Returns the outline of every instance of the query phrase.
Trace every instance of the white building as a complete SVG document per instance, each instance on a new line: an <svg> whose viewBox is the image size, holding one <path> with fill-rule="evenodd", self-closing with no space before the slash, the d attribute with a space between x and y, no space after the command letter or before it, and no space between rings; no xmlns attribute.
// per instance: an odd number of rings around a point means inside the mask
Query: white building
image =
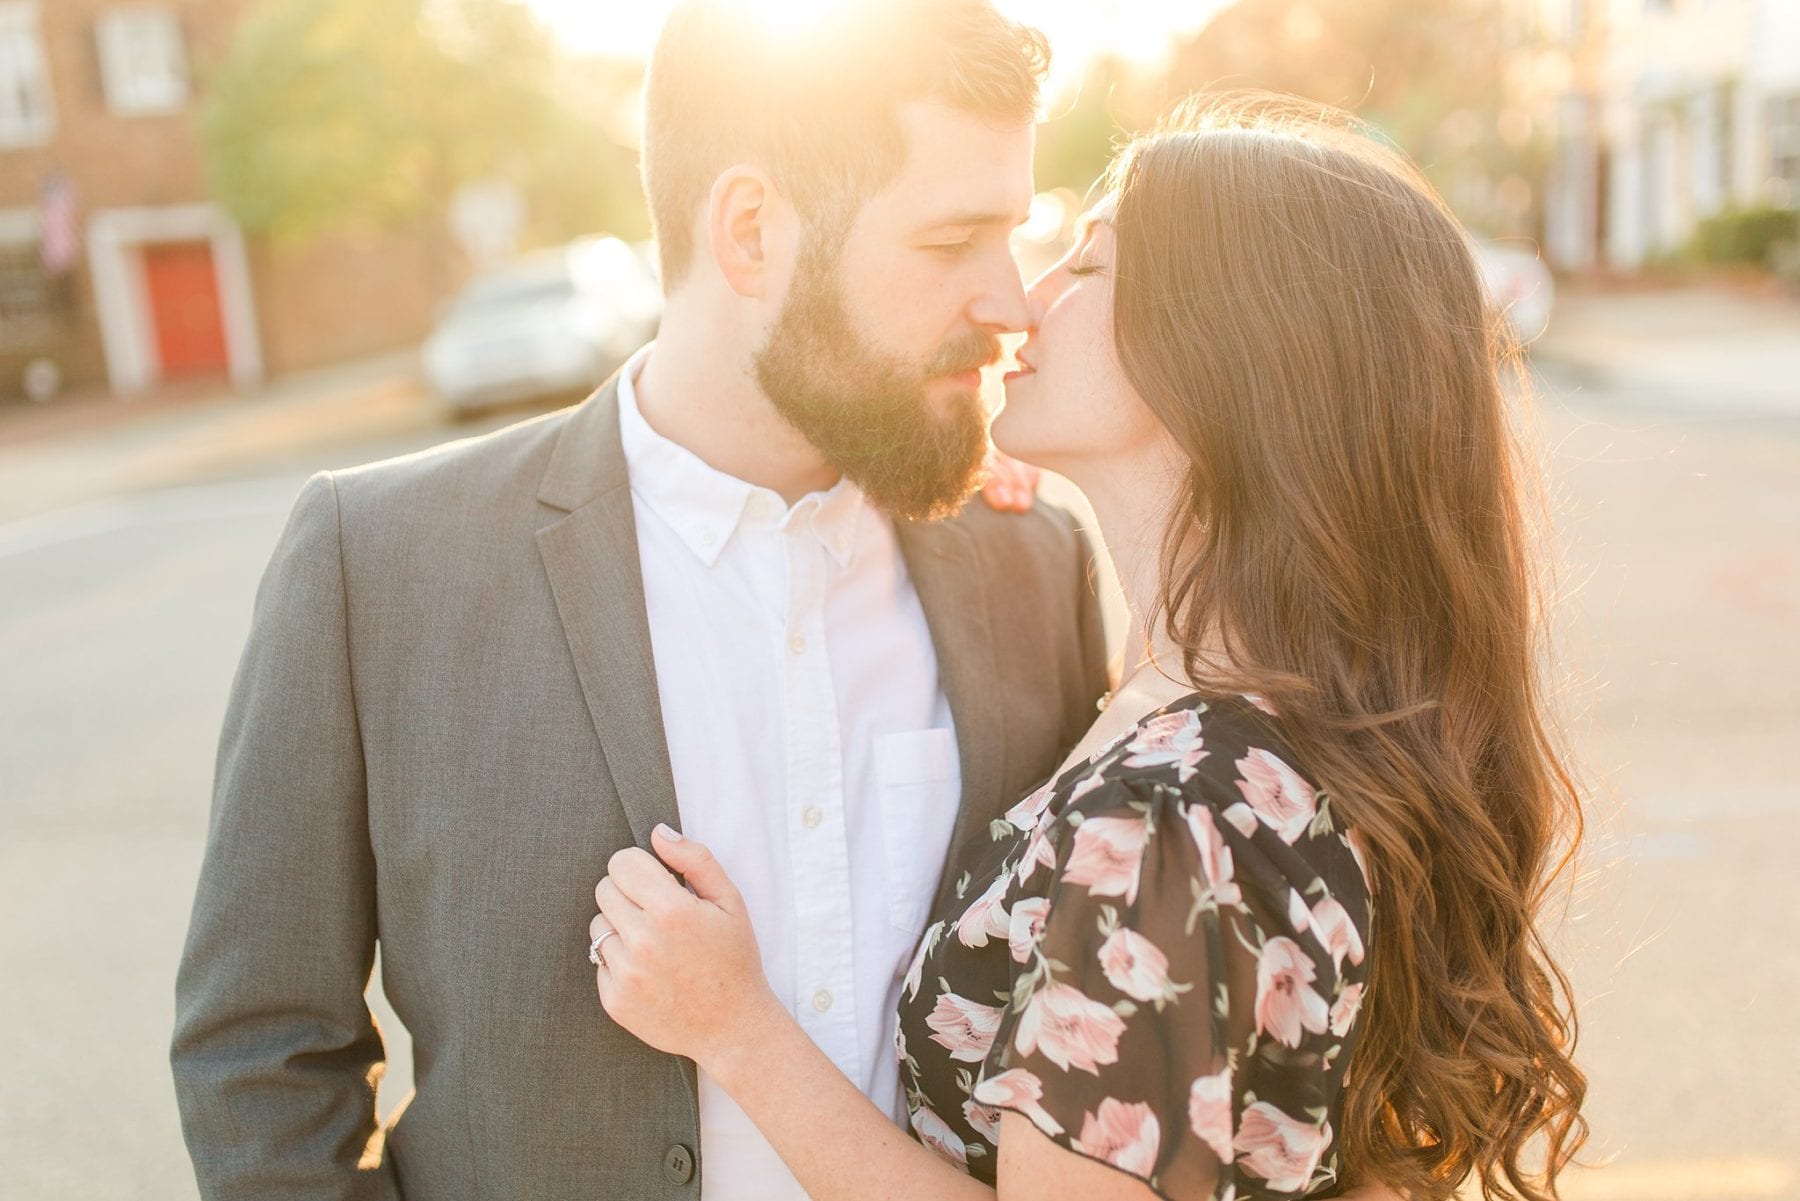
<svg viewBox="0 0 1800 1201"><path fill-rule="evenodd" d="M1552 264L1565 269L1632 268L1686 245L1699 221L1731 207L1800 204L1800 0L1545 0L1550 33L1561 44L1565 68L1553 115L1555 147L1544 194L1545 250Z"/></svg>

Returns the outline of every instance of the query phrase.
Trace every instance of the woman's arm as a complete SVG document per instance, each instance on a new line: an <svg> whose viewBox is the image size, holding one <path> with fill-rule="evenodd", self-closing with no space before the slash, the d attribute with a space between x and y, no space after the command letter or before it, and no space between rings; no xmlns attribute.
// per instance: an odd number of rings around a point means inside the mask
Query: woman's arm
<svg viewBox="0 0 1800 1201"><path fill-rule="evenodd" d="M744 1039L701 1066L737 1102L770 1142L812 1201L917 1201L920 1197L952 1201L995 1201L995 1191L967 1175L918 1142L875 1106L823 1052L785 1010L777 1006L781 1018L758 1039Z"/></svg>
<svg viewBox="0 0 1800 1201"><path fill-rule="evenodd" d="M690 896L663 865L637 847L617 853L595 892L600 913L590 925L590 939L616 929L599 950L597 985L602 1006L614 1020L658 1050L689 1056L744 1109L814 1201L914 1201L922 1197L952 1201L994 1201L995 1193L918 1143L872 1103L814 1043L768 987L742 897L706 847L657 827L653 845L669 867L685 876L694 893Z"/></svg>
<svg viewBox="0 0 1800 1201"><path fill-rule="evenodd" d="M590 939L616 929L601 949L596 979L601 1002L609 1016L655 1049L689 1057L742 1107L814 1201L995 1201L996 1193L916 1141L870 1101L812 1041L768 986L742 897L705 846L658 827L652 842L663 863L636 847L617 853L595 892L600 912L590 925ZM998 1171L1000 1201L1156 1201L1156 1194L1132 1177L1055 1145L1022 1116L1004 1113ZM1345 1193L1346 1201L1401 1201L1398 1195L1376 1185ZM694 893L682 888L669 869L685 876Z"/></svg>

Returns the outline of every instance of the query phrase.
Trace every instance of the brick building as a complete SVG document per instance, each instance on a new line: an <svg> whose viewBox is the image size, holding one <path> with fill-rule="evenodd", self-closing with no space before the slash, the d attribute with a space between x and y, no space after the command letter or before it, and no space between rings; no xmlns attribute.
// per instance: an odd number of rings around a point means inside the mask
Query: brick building
<svg viewBox="0 0 1800 1201"><path fill-rule="evenodd" d="M341 235L299 248L272 245L242 230L209 197L197 122L200 93L210 65L226 55L235 23L256 0L0 0L0 403L18 398L27 363L52 361L67 385L103 385L125 395L177 378L216 377L244 387L272 374L409 344L422 336L449 279L443 239L428 229Z"/></svg>

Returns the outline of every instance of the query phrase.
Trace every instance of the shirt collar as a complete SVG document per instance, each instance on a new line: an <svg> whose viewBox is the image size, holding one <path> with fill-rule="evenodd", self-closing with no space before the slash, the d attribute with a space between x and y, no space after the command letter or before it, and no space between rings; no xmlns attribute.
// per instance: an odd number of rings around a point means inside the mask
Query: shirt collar
<svg viewBox="0 0 1800 1201"><path fill-rule="evenodd" d="M741 529L759 527L804 533L819 543L842 569L853 561L868 508L861 490L842 477L831 489L806 495L790 508L774 490L759 487L715 469L687 449L655 431L642 416L635 393L635 379L654 342L635 353L621 370L617 389L621 442L633 494L663 521L707 567L714 566L727 543Z"/></svg>

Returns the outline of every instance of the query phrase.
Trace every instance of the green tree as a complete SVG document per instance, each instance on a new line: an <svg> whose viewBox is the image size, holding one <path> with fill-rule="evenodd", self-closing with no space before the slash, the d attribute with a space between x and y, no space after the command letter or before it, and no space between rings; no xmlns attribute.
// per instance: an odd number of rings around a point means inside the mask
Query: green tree
<svg viewBox="0 0 1800 1201"><path fill-rule="evenodd" d="M1149 78L1113 61L1099 62L1072 104L1052 116L1040 132L1038 167L1041 184L1083 189L1100 173L1118 140L1149 126L1180 97L1195 91L1254 88L1297 95L1354 111L1416 159L1465 220L1496 233L1522 233L1530 227L1531 182L1542 177L1544 140L1531 124L1526 86L1537 57L1531 29L1519 20L1517 0L1239 0L1177 48L1165 73Z"/></svg>
<svg viewBox="0 0 1800 1201"><path fill-rule="evenodd" d="M1529 90L1541 45L1518 0L1238 0L1179 49L1167 80L1171 94L1220 87L1253 87L1294 94L1355 111L1415 158L1465 220L1497 232L1526 233L1531 211L1531 181L1541 178L1545 138L1532 126Z"/></svg>
<svg viewBox="0 0 1800 1201"><path fill-rule="evenodd" d="M616 214L630 222L633 154L604 136L599 124L567 109L551 88L558 62L548 34L524 6L509 0L276 0L249 15L211 83L202 123L215 195L245 227L291 243L355 224L395 225L440 217L458 184L495 175L512 180L534 199L550 197L533 226L534 236L552 238L602 227Z"/></svg>

